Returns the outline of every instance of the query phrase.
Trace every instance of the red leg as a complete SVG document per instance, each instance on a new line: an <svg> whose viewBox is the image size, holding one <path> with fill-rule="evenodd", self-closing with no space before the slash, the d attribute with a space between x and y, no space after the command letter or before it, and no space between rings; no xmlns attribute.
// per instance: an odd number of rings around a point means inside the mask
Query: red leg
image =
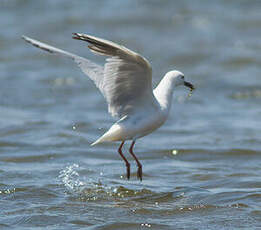
<svg viewBox="0 0 261 230"><path fill-rule="evenodd" d="M128 161L124 155L123 156L122 150L123 144L124 146L124 141L123 141L120 146L118 150L119 153L122 158L125 162L127 171L127 179L130 179L130 165Z"/></svg>
<svg viewBox="0 0 261 230"><path fill-rule="evenodd" d="M135 141L133 141L130 147L129 151L131 155L132 155L135 160L137 164L138 169L137 173L137 177L141 180L139 181L142 181L142 165L139 161L137 157L135 155L133 151L133 146L134 148Z"/></svg>

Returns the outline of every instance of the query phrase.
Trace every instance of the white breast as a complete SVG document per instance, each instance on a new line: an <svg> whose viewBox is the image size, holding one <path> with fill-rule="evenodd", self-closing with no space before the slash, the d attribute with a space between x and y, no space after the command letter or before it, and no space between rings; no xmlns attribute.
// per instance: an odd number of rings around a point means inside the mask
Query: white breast
<svg viewBox="0 0 261 230"><path fill-rule="evenodd" d="M127 117L116 125L118 125L121 132L119 133L121 137L121 140L136 139L147 135L152 132L158 128L165 122L167 118L167 114L165 111L161 110L155 111L153 110L149 111L147 110L142 113L136 114L129 117Z"/></svg>

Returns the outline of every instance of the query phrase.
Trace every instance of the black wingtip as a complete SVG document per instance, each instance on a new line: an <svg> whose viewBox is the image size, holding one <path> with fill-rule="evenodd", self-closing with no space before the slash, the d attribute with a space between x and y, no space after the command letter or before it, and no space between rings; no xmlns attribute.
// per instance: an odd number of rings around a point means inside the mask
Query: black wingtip
<svg viewBox="0 0 261 230"><path fill-rule="evenodd" d="M75 39L81 40L79 37L78 33L72 33L73 37L72 35L72 38Z"/></svg>

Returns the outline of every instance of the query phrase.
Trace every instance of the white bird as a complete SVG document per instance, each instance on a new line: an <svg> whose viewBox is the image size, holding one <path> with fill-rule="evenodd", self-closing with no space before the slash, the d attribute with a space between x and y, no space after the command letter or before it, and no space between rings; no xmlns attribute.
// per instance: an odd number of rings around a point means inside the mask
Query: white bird
<svg viewBox="0 0 261 230"><path fill-rule="evenodd" d="M122 148L126 140L132 140L129 151L138 165L137 176L142 181L142 166L138 159L133 152L133 148L136 140L152 132L161 126L166 120L169 114L172 100L172 96L174 88L181 85L188 86L191 91L195 88L192 84L184 80L184 74L175 70L167 72L156 88L153 91L152 84L152 70L149 62L143 57L137 53L130 50L125 47L110 41L81 33L74 33L72 38L84 41L89 43L89 49L96 54L107 56L105 66L101 66L87 59L24 36L22 38L26 41L37 47L54 54L66 56L73 59L85 74L89 76L94 82L105 98L108 104L108 110L111 115L118 118L117 122L113 124L109 130L91 145L95 145L99 143L106 142L121 141L118 151L120 155L125 162L127 171L127 178L130 179L130 164L122 152Z"/></svg>

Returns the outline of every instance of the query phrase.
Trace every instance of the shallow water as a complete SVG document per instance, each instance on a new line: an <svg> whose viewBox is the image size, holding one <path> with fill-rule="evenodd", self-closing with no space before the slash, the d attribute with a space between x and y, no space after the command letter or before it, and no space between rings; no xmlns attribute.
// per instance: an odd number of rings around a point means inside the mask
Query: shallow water
<svg viewBox="0 0 261 230"><path fill-rule="evenodd" d="M0 111L0 229L195 229L261 229L261 168L260 164L261 144L261 58L260 1L160 1L64 1L2 0L0 4ZM90 53L83 42L71 40L72 32L86 32L118 42L142 54L151 62L153 69L153 84L156 85L167 70L178 69L185 73L187 79L195 84L196 88L191 97L187 99L188 90L182 88L175 92L171 114L167 123L156 132L138 141L135 147L136 154L143 164L144 178L142 182L136 179L136 166L130 157L132 169L130 182L125 177L125 166L117 153L118 143L107 143L90 148L90 144L107 130L114 121L106 112L107 108L104 100L90 80L69 60L52 56L25 43L20 37L24 34L79 54L101 63L103 59Z"/></svg>

